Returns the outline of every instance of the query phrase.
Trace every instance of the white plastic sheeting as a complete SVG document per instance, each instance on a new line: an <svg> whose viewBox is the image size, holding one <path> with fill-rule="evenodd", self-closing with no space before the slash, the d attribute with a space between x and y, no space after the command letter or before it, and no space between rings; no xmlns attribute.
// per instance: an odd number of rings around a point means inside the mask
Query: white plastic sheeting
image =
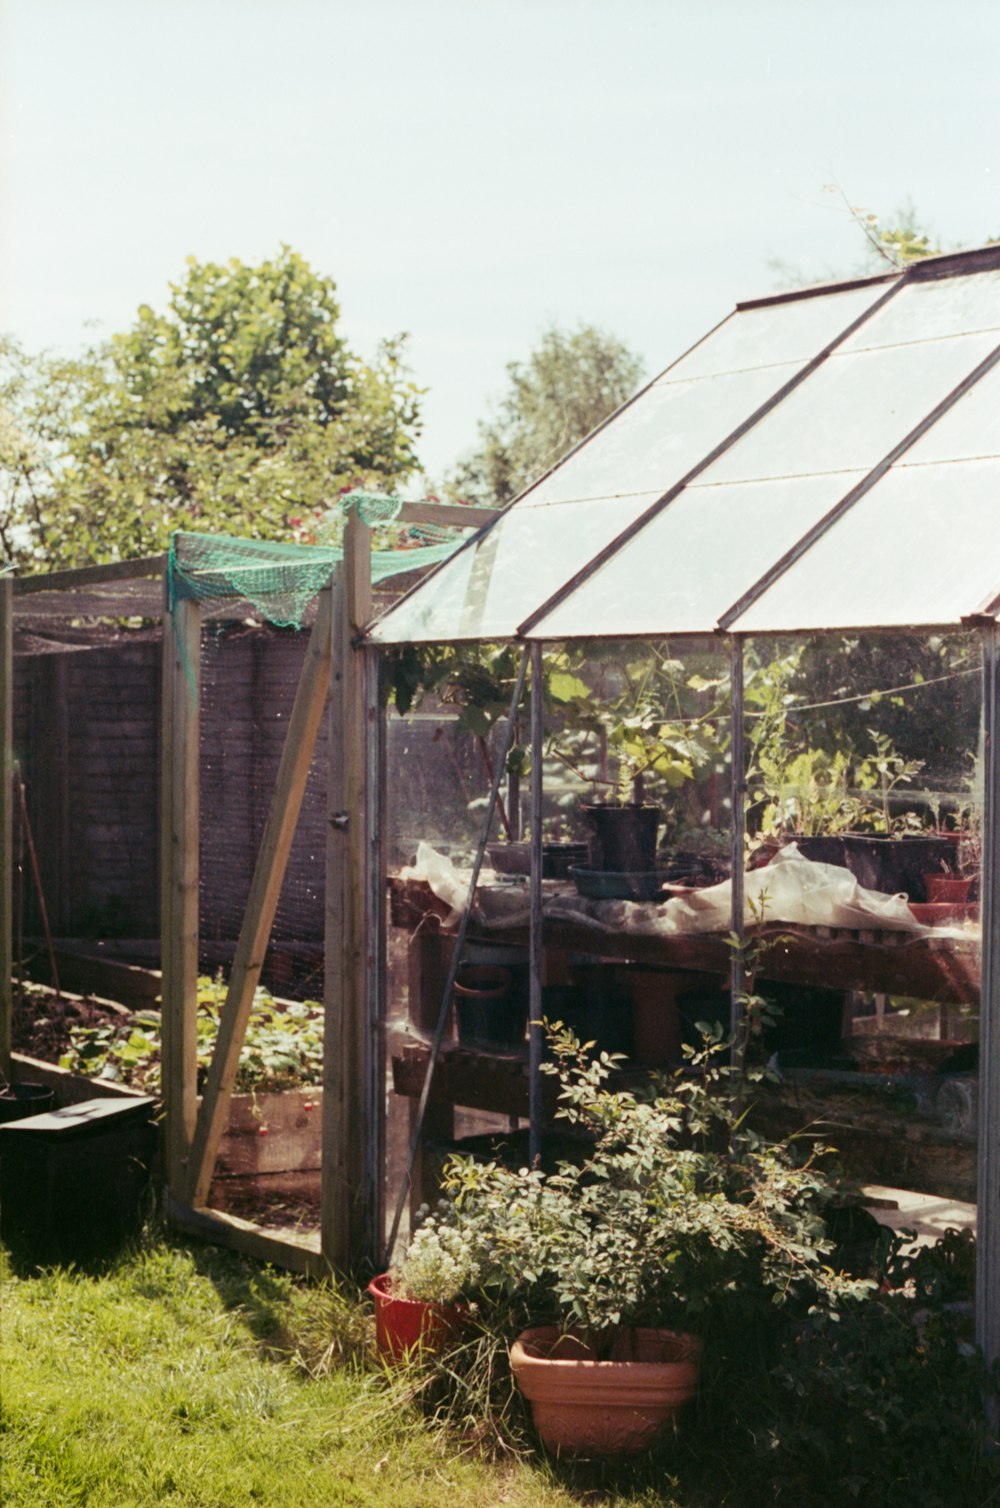
<svg viewBox="0 0 1000 1508"><path fill-rule="evenodd" d="M862 887L847 868L806 860L792 843L781 850L768 866L745 874L746 924L758 922L865 930L898 930L923 935L931 930L946 936L956 928L927 929L915 920L903 895L889 895ZM545 897L544 916L580 922L605 932L668 936L729 932L732 918L731 882L725 882L659 903L585 899L564 888ZM468 901L468 875L426 843L420 843L414 865L401 871L401 878L426 881L438 898L460 913ZM496 929L525 925L529 914L528 886L515 884L491 885L489 871L475 901L479 922Z"/></svg>

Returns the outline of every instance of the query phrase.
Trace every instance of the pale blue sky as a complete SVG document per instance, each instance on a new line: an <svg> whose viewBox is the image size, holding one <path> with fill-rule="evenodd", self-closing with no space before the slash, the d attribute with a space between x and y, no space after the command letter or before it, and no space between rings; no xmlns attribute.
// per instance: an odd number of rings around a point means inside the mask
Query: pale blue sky
<svg viewBox="0 0 1000 1508"><path fill-rule="evenodd" d="M817 277L855 270L863 260L857 232L827 183L838 183L851 201L888 217L906 196L946 246L974 244L1000 231L1000 2L982 0L479 0L0 0L0 127L2 133L0 325L30 345L76 349L92 336L128 327L140 302L162 304L186 257L262 259L287 241L339 285L345 335L367 356L381 336L407 329L415 378L428 387L423 458L437 477L474 441L476 421L504 387L504 363L526 355L546 324L592 321L621 335L657 371L730 309L734 301L775 287L775 256Z"/></svg>

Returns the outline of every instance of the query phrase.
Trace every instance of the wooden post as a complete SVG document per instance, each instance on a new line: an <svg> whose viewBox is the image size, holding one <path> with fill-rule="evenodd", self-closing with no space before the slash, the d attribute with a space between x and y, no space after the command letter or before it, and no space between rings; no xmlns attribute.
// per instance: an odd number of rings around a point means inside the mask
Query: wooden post
<svg viewBox="0 0 1000 1508"><path fill-rule="evenodd" d="M367 931L369 923L371 820L368 745L374 714L367 663L370 654L353 641L371 616L371 530L352 509L346 522L343 563L335 583L332 631L328 806L329 822L327 849L325 1013L321 1238L322 1254L339 1270L349 1269L372 1247L375 1200L370 1157L373 1132L370 1088L373 1054L370 977L375 955Z"/></svg>
<svg viewBox="0 0 1000 1508"><path fill-rule="evenodd" d="M49 923L54 935L68 935L73 911L73 898L70 880L69 767L71 739L68 710L67 654L53 654L42 657L35 669L37 697L32 697L32 746L35 755L30 786L27 792L31 823L39 860L39 906L47 908Z"/></svg>
<svg viewBox="0 0 1000 1508"><path fill-rule="evenodd" d="M167 1189L174 1198L185 1200L189 1180L189 1161L197 1114L197 1026L199 817L200 609L196 601L181 600L163 612L163 683L161 827L162 1075L162 1094L165 1116L165 1169Z"/></svg>
<svg viewBox="0 0 1000 1508"><path fill-rule="evenodd" d="M319 607L289 721L271 807L260 848L232 968L216 1046L208 1074L191 1153L190 1193L193 1207L203 1206L207 1200L219 1145L225 1126L239 1059L300 812L330 682L331 590L320 594Z"/></svg>
<svg viewBox="0 0 1000 1508"><path fill-rule="evenodd" d="M13 578L0 577L0 1077L9 1082L11 1070L11 1041L13 1002L13 660Z"/></svg>
<svg viewBox="0 0 1000 1508"><path fill-rule="evenodd" d="M983 831L981 889L982 940L979 1045L980 1056L979 1087L976 1294L976 1339L989 1365L1000 1359L1000 741L1000 632L995 625L983 630ZM996 1424L996 1403L991 1404L991 1423Z"/></svg>

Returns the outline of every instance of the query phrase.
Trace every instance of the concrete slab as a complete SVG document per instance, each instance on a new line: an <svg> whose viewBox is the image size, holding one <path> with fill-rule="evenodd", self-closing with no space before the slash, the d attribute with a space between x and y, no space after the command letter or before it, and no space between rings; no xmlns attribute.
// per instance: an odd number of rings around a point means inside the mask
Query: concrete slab
<svg viewBox="0 0 1000 1508"><path fill-rule="evenodd" d="M976 1205L929 1194L872 1184L862 1186L860 1191L864 1205L880 1223L896 1230L911 1229L916 1232L915 1246L932 1244L949 1228L976 1230Z"/></svg>

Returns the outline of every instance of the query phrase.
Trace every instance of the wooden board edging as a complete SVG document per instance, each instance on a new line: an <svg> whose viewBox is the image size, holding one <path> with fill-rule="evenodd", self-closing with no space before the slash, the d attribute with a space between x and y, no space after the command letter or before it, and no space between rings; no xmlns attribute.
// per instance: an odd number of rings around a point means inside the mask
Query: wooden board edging
<svg viewBox="0 0 1000 1508"><path fill-rule="evenodd" d="M195 1208L171 1197L168 1191L164 1193L163 1212L169 1225L180 1232L226 1248L260 1261L279 1266L311 1278L330 1277L330 1263L321 1255L318 1233L278 1232L265 1230L238 1217L204 1208Z"/></svg>

